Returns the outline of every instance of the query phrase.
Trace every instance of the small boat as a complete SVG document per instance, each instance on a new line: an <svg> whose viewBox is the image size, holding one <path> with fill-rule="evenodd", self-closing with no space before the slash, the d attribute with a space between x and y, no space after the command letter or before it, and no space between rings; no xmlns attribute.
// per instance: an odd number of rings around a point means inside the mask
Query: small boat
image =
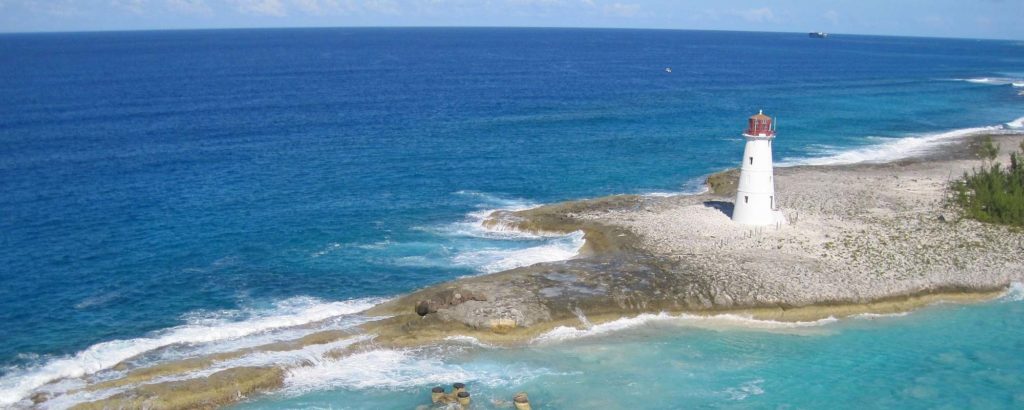
<svg viewBox="0 0 1024 410"><path fill-rule="evenodd" d="M823 39L828 37L828 33L822 32L812 32L808 34L810 38L816 38Z"/></svg>
<svg viewBox="0 0 1024 410"><path fill-rule="evenodd" d="M670 67L666 67L665 70L666 73L672 73L672 68Z"/></svg>

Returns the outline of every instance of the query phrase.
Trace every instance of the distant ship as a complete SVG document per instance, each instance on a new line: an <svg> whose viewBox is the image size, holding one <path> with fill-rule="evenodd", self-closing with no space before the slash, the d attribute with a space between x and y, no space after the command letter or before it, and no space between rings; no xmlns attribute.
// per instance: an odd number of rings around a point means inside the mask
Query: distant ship
<svg viewBox="0 0 1024 410"><path fill-rule="evenodd" d="M810 38L818 38L822 39L828 37L828 34L823 32L812 32L808 34Z"/></svg>

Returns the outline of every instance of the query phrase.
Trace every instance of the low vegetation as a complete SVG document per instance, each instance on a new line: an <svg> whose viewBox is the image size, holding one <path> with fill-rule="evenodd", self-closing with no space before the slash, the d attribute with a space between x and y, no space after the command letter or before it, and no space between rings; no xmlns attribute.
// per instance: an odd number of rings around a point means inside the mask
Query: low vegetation
<svg viewBox="0 0 1024 410"><path fill-rule="evenodd" d="M1000 162L996 161L1000 148L990 137L982 141L979 153L984 161L983 165L969 173L964 173L963 178L952 183L952 200L962 208L966 217L985 222L1020 226L1024 226L1024 141L1020 145L1020 151L1010 154L1010 167L1006 167Z"/></svg>

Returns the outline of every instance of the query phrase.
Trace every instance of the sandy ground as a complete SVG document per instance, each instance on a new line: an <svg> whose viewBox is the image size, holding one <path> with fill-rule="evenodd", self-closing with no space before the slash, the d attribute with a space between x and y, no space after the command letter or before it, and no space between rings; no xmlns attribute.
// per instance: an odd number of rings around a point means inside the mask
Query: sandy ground
<svg viewBox="0 0 1024 410"><path fill-rule="evenodd" d="M780 168L776 170L777 196L781 212L787 217L788 224L756 228L736 225L729 219L733 198L714 194L648 199L635 209L585 211L572 215L576 218L626 229L636 235L639 247L656 258L695 263L706 281L718 289L712 297L718 305L783 304L797 306L820 303L860 303L895 296L955 290L990 290L1024 278L1024 235L1018 230L960 219L957 211L946 204L948 181L979 164L977 160L949 159L941 160L916 160L908 163L845 166ZM1004 137L1002 147L1016 147L1020 137Z"/></svg>

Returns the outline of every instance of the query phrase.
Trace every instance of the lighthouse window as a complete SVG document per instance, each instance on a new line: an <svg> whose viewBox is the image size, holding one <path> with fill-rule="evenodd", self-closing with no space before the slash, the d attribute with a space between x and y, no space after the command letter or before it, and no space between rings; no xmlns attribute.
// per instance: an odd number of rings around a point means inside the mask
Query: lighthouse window
<svg viewBox="0 0 1024 410"><path fill-rule="evenodd" d="M748 196L744 196L744 199L745 203L749 203L749 198Z"/></svg>
<svg viewBox="0 0 1024 410"><path fill-rule="evenodd" d="M753 157L749 157L749 161L752 166L753 163Z"/></svg>

